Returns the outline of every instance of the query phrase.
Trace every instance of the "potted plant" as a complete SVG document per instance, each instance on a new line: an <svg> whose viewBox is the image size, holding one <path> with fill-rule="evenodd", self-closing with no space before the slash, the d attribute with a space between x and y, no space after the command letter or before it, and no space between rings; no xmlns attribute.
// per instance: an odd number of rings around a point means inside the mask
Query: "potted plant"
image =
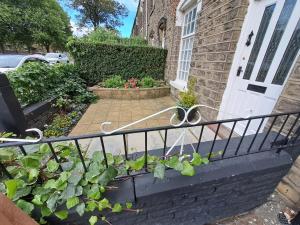
<svg viewBox="0 0 300 225"><path fill-rule="evenodd" d="M187 112L191 107L197 104L197 96L195 95L195 91L194 91L196 83L196 79L195 78L191 78L188 85L188 90L183 91L179 93L179 98L178 105L180 108L178 108L178 118L181 122L184 118L185 114L183 110L181 108L182 108ZM197 108L195 108L189 113L188 117L188 121L192 121L195 117L196 116Z"/></svg>

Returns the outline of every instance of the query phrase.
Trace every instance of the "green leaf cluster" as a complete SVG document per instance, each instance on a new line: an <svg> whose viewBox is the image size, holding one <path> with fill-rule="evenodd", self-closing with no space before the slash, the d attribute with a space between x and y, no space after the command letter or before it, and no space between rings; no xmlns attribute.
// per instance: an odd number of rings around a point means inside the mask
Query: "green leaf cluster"
<svg viewBox="0 0 300 225"><path fill-rule="evenodd" d="M29 214L35 209L40 211L41 218L35 218L42 223L46 223L49 216L53 215L62 220L68 219L68 213L67 209L73 209L77 212L79 216L83 216L85 212L93 212L97 210L100 213L102 221L107 222L105 214L112 212L117 213L124 211L140 211L132 209L132 203L121 204L117 202L112 203L106 196L105 193L110 187L111 182L118 176L122 176L127 175L127 171L138 172L145 169L153 173L155 178L164 179L166 169L169 168L176 170L185 176L191 176L195 175L195 167L209 162L208 159L195 152L191 155L185 155L181 156L175 155L166 158L162 158L152 155L147 156L147 169L145 164L146 158L144 155L133 160L126 161L123 156L115 156L109 153L104 157L103 153L98 151L94 153L90 158L85 158L84 161L87 168L87 173L80 160L75 146L71 143L61 143L52 145L57 155L58 161L53 157L50 147L46 144L41 144L30 153L25 156L18 154L17 150L7 149L7 153L0 157L0 162L6 166L13 178L0 181L0 191L7 195L7 197L14 201L16 205ZM89 220L90 224L94 224L98 222L98 217L94 215ZM61 171L59 164L64 169Z"/></svg>
<svg viewBox="0 0 300 225"><path fill-rule="evenodd" d="M167 53L168 50L146 46L127 45L117 44L110 44L94 41L90 41L78 39L73 39L68 42L67 46L77 65L81 73L81 77L90 85L96 84L103 81L108 78L115 75L120 75L125 80L132 78L142 79L143 77L148 76L158 80L164 78L164 71Z"/></svg>
<svg viewBox="0 0 300 225"><path fill-rule="evenodd" d="M52 66L41 63L32 62L26 64L14 71L7 74L12 87L17 97L23 105L36 103L51 98L58 98L58 100L64 99L69 104L67 105L93 102L96 98L93 94L89 92L83 80L79 77L78 68L70 64L60 64ZM66 108L66 105L62 105L61 108Z"/></svg>
<svg viewBox="0 0 300 225"><path fill-rule="evenodd" d="M0 45L3 51L6 44L18 48L23 48L25 45L30 52L33 45L37 44L44 47L49 52L50 47L58 49L64 49L68 38L72 33L69 25L70 23L70 19L56 0L2 0L0 3Z"/></svg>

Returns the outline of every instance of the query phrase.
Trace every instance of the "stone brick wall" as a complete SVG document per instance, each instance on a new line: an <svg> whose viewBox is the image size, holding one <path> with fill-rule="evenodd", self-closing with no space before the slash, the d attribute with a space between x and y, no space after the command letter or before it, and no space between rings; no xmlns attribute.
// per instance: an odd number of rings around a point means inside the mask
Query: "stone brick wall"
<svg viewBox="0 0 300 225"><path fill-rule="evenodd" d="M195 39L194 44L192 61L191 65L190 76L197 78L196 92L200 104L204 104L218 109L220 106L223 94L226 86L236 47L247 10L248 4L248 0L204 0L201 13L198 15ZM203 108L203 116L208 120L216 119L218 111L212 112Z"/></svg>
<svg viewBox="0 0 300 225"><path fill-rule="evenodd" d="M300 56L295 65L280 97L279 98L277 103L274 109L274 112L283 112L296 111L300 109ZM279 192L288 204L291 207L297 210L300 210L300 198L299 200L300 192L300 157L298 157L292 168L286 177L282 181L277 188ZM293 122L294 122L296 118L295 116L291 116L287 123L286 127L290 127ZM299 121L296 127L299 127L300 122ZM287 131L284 129L285 133ZM278 129L278 125L276 128Z"/></svg>

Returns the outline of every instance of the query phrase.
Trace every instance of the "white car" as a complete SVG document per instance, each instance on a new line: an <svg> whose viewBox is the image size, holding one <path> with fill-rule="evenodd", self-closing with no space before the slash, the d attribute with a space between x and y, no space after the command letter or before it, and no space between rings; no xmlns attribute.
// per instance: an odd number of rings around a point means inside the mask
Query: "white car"
<svg viewBox="0 0 300 225"><path fill-rule="evenodd" d="M7 72L15 70L20 67L24 64L30 62L39 62L49 64L49 63L45 57L41 55L36 54L34 55L6 55L0 54L0 72L3 73L7 73Z"/></svg>
<svg viewBox="0 0 300 225"><path fill-rule="evenodd" d="M67 55L63 53L47 53L45 56L45 57L49 62L50 64L63 63L69 63L69 59Z"/></svg>

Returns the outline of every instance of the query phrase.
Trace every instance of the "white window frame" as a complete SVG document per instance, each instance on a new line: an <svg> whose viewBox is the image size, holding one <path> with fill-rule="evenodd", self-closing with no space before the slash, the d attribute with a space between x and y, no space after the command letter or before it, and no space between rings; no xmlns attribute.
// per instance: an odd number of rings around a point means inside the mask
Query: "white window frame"
<svg viewBox="0 0 300 225"><path fill-rule="evenodd" d="M192 0L188 1L184 0L179 6L179 11L181 11L179 20L182 28L181 38L180 45L180 49L178 61L177 73L176 80L169 82L174 87L182 91L187 90L187 86L190 69L190 66L192 58L192 52L196 27L197 16L201 9L202 1ZM194 20L189 21L185 19L187 19L189 14L193 12L194 9L196 12ZM186 34L185 31L191 27L187 25L194 23L193 31Z"/></svg>

